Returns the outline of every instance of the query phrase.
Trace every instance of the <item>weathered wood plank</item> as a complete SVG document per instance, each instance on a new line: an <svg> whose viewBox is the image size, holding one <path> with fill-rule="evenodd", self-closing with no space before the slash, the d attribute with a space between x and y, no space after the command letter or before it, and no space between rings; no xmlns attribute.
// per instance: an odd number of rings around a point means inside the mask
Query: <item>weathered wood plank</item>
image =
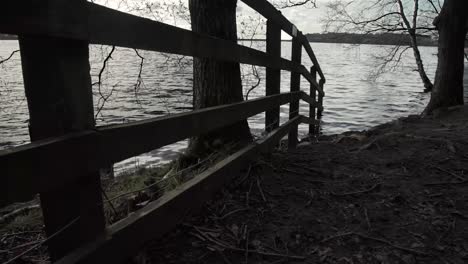
<svg viewBox="0 0 468 264"><path fill-rule="evenodd" d="M2 1L2 9L5 10L0 17L0 32L10 34L18 35L59 37L83 40L87 39L87 30L88 26L86 22L87 12L87 5L72 1L54 0L43 0L39 1L21 0L16 0L12 1Z"/></svg>
<svg viewBox="0 0 468 264"><path fill-rule="evenodd" d="M318 61L312 48L311 47L309 42L306 36L304 36L301 32L301 34L300 38L302 39L302 43L305 50L309 56L318 73L322 80L326 81L325 77L323 73L320 65Z"/></svg>
<svg viewBox="0 0 468 264"><path fill-rule="evenodd" d="M310 96L304 93L302 93L300 99L304 101L305 102L306 102L312 107L317 107L318 103Z"/></svg>
<svg viewBox="0 0 468 264"><path fill-rule="evenodd" d="M324 95L319 93L318 102L319 107L318 110L318 119L321 119L323 112L324 108L323 107L323 101ZM323 92L325 82L323 81L325 80L321 80L320 79L319 86Z"/></svg>
<svg viewBox="0 0 468 264"><path fill-rule="evenodd" d="M0 175L1 184L0 185L0 205L29 200L38 192L52 190L65 185L94 168L117 162L199 134L206 133L249 117L300 98L303 91L294 93L287 93L221 106L215 107L174 115L121 125L101 127L91 131L40 141L9 150L0 150L0 168L6 168ZM155 135L166 135L162 138Z"/></svg>
<svg viewBox="0 0 468 264"><path fill-rule="evenodd" d="M35 142L14 148L0 151L0 167L3 171L0 175L0 207L15 202L23 202L33 199L35 195L41 191L55 189L63 186L73 181L79 175L85 175L98 165L98 136L96 132L92 131L85 131ZM85 156L88 163L83 163Z"/></svg>
<svg viewBox="0 0 468 264"><path fill-rule="evenodd" d="M162 23L124 13L94 4L90 4L89 29L89 37L91 43L113 45L148 50L198 57L237 62L298 72L301 70L300 66L280 57L274 57L260 51L254 49L239 45L231 41L216 38L195 33L191 31L172 26Z"/></svg>
<svg viewBox="0 0 468 264"><path fill-rule="evenodd" d="M296 63L300 64L302 56L302 45L299 39L293 37L292 46L292 51L291 60ZM296 126L289 131L288 140L288 149L293 149L296 147L298 138L298 127ZM300 90L300 86L301 76L299 73L291 72L290 91L295 92ZM299 115L299 100L292 100L289 106L289 119L293 119L295 117Z"/></svg>
<svg viewBox="0 0 468 264"><path fill-rule="evenodd" d="M301 66L283 58L270 56L266 53L225 40L195 33L191 31L129 14L91 3L87 3L86 8L87 16L76 16L72 8L64 8L64 2L59 0L33 1L8 1L9 10L13 12L4 13L0 18L0 32L21 35L44 36L85 40L93 44L103 44L190 56L237 62L297 72L302 72ZM36 13L35 9L41 11Z"/></svg>
<svg viewBox="0 0 468 264"><path fill-rule="evenodd" d="M319 125L320 123L320 121L311 119L311 118L303 116L301 116L300 124L301 123L306 124L310 124L308 125L312 124Z"/></svg>
<svg viewBox="0 0 468 264"><path fill-rule="evenodd" d="M302 66L301 75L308 80L308 81L317 91L320 95L325 96L325 94L323 90L317 82L312 76L309 71L304 67L306 66Z"/></svg>
<svg viewBox="0 0 468 264"><path fill-rule="evenodd" d="M281 27L281 29L291 36L296 37L297 35L297 28L278 10L270 3L264 0L240 0L260 14L264 17L274 22Z"/></svg>
<svg viewBox="0 0 468 264"><path fill-rule="evenodd" d="M302 92L294 92L275 95L228 105L203 109L192 112L157 118L127 124L104 127L97 130L103 137L103 149L106 149L107 153L108 162L117 162L136 155L176 142L195 135L203 134L247 118L278 106L289 103L300 98ZM159 134L165 137L154 136Z"/></svg>
<svg viewBox="0 0 468 264"><path fill-rule="evenodd" d="M299 115L289 120L284 124L269 134L263 139L258 142L260 146L260 151L263 153L268 153L272 151L275 146L275 143L279 142L283 137L289 133L291 129L293 129L299 125L302 121L307 121L307 119L303 116Z"/></svg>
<svg viewBox="0 0 468 264"><path fill-rule="evenodd" d="M100 237L96 241L81 248L57 262L57 264L98 263L119 263L135 253L146 242L160 237L171 230L183 221L185 217L197 211L207 201L235 176L239 173L240 169L249 161L256 158L259 151L266 150L268 146L275 145L289 130L300 122L302 117L297 116L279 128L267 135L267 137L240 150L216 164L211 168L178 187L130 216L113 225L107 229L107 235Z"/></svg>
<svg viewBox="0 0 468 264"><path fill-rule="evenodd" d="M87 12L88 16L77 16L74 8L83 9L83 6L66 5L63 1L57 0L27 2L23 1L7 1L9 12L0 17L0 32L19 35L44 36L82 40L95 44L112 45L189 56L207 58L226 61L231 61L301 73L310 83L311 79L306 67L279 57L270 56L266 53L225 40L199 34L183 29L148 19L124 13L92 3L87 3L86 8L81 12ZM316 88L321 92L317 83ZM265 1L252 1L260 3Z"/></svg>
<svg viewBox="0 0 468 264"><path fill-rule="evenodd" d="M91 130L95 125L93 109L92 90L90 71L88 43L84 41L55 38L19 36L19 41L26 96L29 110L29 133L32 142L52 137L75 132ZM86 173L74 181L70 181L65 187L40 192L41 209L46 233L48 238L47 243L49 254L52 261L59 259L82 244L95 239L98 234L103 231L105 222L102 201L99 168L95 167L92 171ZM64 177L62 173L67 173L76 167L87 163L90 157L77 157L85 162L69 167L67 172L56 170L57 164L61 164L67 157L55 156L54 164L49 164L50 178L59 178ZM68 4L77 7L75 11L80 16L87 16L79 6L85 6L87 0L68 0ZM69 149L64 149L61 154L73 156L78 154L68 154ZM46 156L36 156L35 159L51 159ZM65 231L61 229L77 218ZM39 172L35 171L29 176L34 177Z"/></svg>
<svg viewBox="0 0 468 264"><path fill-rule="evenodd" d="M266 52L270 55L276 57L281 57L281 28L274 22L268 19L267 24L267 41ZM266 81L265 85L266 89L266 96L274 95L280 93L281 77L281 70L267 67L266 70ZM279 127L280 114L280 110L279 106L265 112L265 127L266 131L271 131Z"/></svg>
<svg viewBox="0 0 468 264"><path fill-rule="evenodd" d="M316 117L316 109L318 104L316 101L316 95L317 93L315 88L311 83L310 88L310 97L314 104L309 104L309 118L313 120L314 121L309 124L309 135L315 135L317 131L315 123ZM313 78L316 79L317 75L317 68L316 66L312 66L310 71Z"/></svg>

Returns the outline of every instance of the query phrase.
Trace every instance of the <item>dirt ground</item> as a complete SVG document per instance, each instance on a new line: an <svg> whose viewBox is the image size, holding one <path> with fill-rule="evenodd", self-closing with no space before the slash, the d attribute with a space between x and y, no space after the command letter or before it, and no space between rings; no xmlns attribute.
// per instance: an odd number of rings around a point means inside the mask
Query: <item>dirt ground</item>
<svg viewBox="0 0 468 264"><path fill-rule="evenodd" d="M187 220L182 226L162 239L150 243L135 260L139 263L407 263L468 263L468 134L468 107L457 107L438 112L432 118L409 117L377 127L369 131L322 137L301 143L297 149L288 153L277 152L251 166L248 173L240 176L213 201L207 204L199 215Z"/></svg>

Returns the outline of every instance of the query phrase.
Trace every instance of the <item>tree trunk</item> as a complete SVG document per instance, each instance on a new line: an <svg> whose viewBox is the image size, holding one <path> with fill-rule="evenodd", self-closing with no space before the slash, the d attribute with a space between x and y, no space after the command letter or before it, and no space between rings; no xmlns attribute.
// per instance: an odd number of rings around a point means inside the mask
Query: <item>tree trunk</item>
<svg viewBox="0 0 468 264"><path fill-rule="evenodd" d="M243 96L239 63L216 61L210 59L194 58L193 63L193 103L194 109L199 109L226 104L243 101ZM192 31L232 41L237 42L236 8L237 0L225 0L221 1L205 0L189 0L189 6L191 17ZM202 157L221 148L227 144L234 143L246 143L252 140L248 124L245 120L224 128L220 129L211 133L199 136L191 139L187 153L191 156Z"/></svg>
<svg viewBox="0 0 468 264"><path fill-rule="evenodd" d="M425 88L424 92L428 92L432 91L433 87L433 85L426 73L424 66L419 49L416 33L415 31L411 30L409 33L411 41L413 51L416 62L416 63L420 77L423 83Z"/></svg>
<svg viewBox="0 0 468 264"><path fill-rule="evenodd" d="M434 88L432 92L430 101L423 114L429 114L437 108L464 104L463 88L464 66L464 44L467 31L466 23L468 16L468 1L464 0L446 0L439 15L434 21L434 25L438 28L439 34L438 61Z"/></svg>

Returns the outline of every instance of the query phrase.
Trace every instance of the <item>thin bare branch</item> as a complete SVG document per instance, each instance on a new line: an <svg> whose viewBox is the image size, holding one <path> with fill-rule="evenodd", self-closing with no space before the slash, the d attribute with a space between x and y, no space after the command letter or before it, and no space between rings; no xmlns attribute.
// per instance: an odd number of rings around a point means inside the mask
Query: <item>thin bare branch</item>
<svg viewBox="0 0 468 264"><path fill-rule="evenodd" d="M5 59L0 60L0 65L3 64L11 59L16 53L20 51L21 50L15 50L11 52L9 56Z"/></svg>

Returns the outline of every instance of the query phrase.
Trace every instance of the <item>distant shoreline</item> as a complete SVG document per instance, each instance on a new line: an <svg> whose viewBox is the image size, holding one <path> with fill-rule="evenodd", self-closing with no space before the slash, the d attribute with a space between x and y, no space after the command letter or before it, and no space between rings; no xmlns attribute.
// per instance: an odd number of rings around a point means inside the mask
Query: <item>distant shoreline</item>
<svg viewBox="0 0 468 264"><path fill-rule="evenodd" d="M4 34L0 34L0 40L18 40L18 37L15 35Z"/></svg>
<svg viewBox="0 0 468 264"><path fill-rule="evenodd" d="M348 41L350 42L344 41L336 41L316 40L309 40L310 43L321 43L340 44L360 45L371 45L388 46L392 46L401 45L403 44L387 43L377 43L379 42L373 43L369 42L363 43L354 42ZM247 41L262 42L266 42L266 39L238 39L238 41ZM427 45L423 44L418 45L420 46L437 47L437 44L435 44ZM293 40L287 40L283 39L282 42L290 42Z"/></svg>
<svg viewBox="0 0 468 264"><path fill-rule="evenodd" d="M13 35L6 35L0 34L0 40L18 40L18 37Z"/></svg>
<svg viewBox="0 0 468 264"><path fill-rule="evenodd" d="M347 44L351 44L360 45L364 44L371 45L394 45L410 46L411 44L407 35L401 34L382 34L368 35L345 33L326 33L322 34L305 34L310 43L324 43ZM434 47L438 45L437 40L435 40L425 36L418 36L418 46L432 46ZM0 34L0 40L18 40L18 36L14 35ZM265 42L267 39L260 39L256 38L254 39L238 39L238 41L246 41ZM285 39L287 40L282 40L282 42L291 42L291 40Z"/></svg>
<svg viewBox="0 0 468 264"><path fill-rule="evenodd" d="M392 45L411 46L411 42L407 34L394 34L390 33L374 34L365 34L343 33L318 33L316 34L305 34L309 42L316 43L325 43L348 44L354 44L359 45L363 44L374 45ZM419 46L438 46L437 40L424 35L418 35L417 38ZM266 41L266 39L239 39L239 41ZM285 42L289 42L292 40L281 40Z"/></svg>

